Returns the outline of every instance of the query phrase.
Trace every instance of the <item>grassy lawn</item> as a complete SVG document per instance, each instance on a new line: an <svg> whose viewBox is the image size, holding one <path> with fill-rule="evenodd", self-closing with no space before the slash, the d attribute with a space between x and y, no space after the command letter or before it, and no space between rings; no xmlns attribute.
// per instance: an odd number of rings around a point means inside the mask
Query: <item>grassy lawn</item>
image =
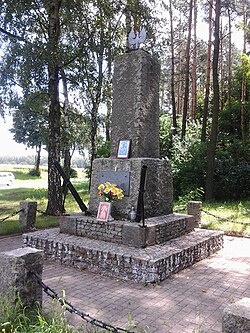
<svg viewBox="0 0 250 333"><path fill-rule="evenodd" d="M2 222L3 219L20 210L20 201L36 201L38 211L45 212L47 205L47 190L46 185L47 173L46 169L42 169L41 177L36 177L28 175L28 172L33 168L19 167L11 167L13 168L0 167L0 171L12 171L16 179L15 184L18 184L19 188L12 188L12 187L5 189L0 188L0 235L12 234L22 232L19 223L19 214L15 214L15 215ZM59 225L59 217L47 216L39 212L37 213L36 226L38 228L45 228L54 227ZM79 178L71 180L81 198L85 204L88 202L88 183L86 179ZM70 192L69 192L66 197L65 205L66 213L80 212L81 211ZM45 188L36 188L36 184L42 181L45 181ZM29 185L33 185L35 187L28 187ZM25 183L25 188L21 185Z"/></svg>
<svg viewBox="0 0 250 333"><path fill-rule="evenodd" d="M231 235L246 236L250 237L250 201L244 200L246 201L235 201L221 202L207 203L203 203L202 222L202 227L204 228L224 231L227 235Z"/></svg>
<svg viewBox="0 0 250 333"><path fill-rule="evenodd" d="M38 206L38 211L45 212L47 204L47 190L46 186L47 172L46 168L42 168L41 177L35 177L28 174L32 167L16 166L6 166L0 165L0 171L11 171L15 176L16 180L15 182L20 187L16 188L0 189L0 235L3 235L21 232L19 221L19 215L17 214L2 222L2 219L10 215L19 210L19 205L21 201L36 201ZM204 228L224 231L227 235L237 235L250 237L250 201L233 201L223 202L203 203L202 222L200 227ZM87 204L89 196L88 187L88 182L81 169L78 173L79 178L71 180L84 203ZM52 216L47 216L38 212L37 215L36 228L46 228L58 226L60 218ZM81 211L70 192L69 191L65 203L66 213L80 212ZM37 186L42 180L45 185L43 188Z"/></svg>

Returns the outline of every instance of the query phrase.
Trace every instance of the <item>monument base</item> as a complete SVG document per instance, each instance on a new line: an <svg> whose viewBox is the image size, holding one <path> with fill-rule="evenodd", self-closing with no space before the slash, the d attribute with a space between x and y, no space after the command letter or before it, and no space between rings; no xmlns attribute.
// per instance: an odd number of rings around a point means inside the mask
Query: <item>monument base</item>
<svg viewBox="0 0 250 333"><path fill-rule="evenodd" d="M167 241L184 235L194 230L194 219L192 215L178 214L177 213L145 219L144 225L135 222L116 220L109 222L98 221L96 218L88 216L83 216L81 213L77 214L62 217L60 223L60 232L63 233L78 236L85 237L92 239L131 246L138 248L143 248L157 244L161 244Z"/></svg>
<svg viewBox="0 0 250 333"><path fill-rule="evenodd" d="M223 233L218 231L204 230L198 229L180 237L168 241L160 245L154 245L143 249L99 240L95 240L84 237L69 235L60 233L59 227L54 229L39 231L23 234L24 243L27 246L43 250L45 259L54 261L83 270L87 269L92 272L102 274L108 276L145 283L159 282L168 278L173 274L192 265L197 262L208 257L223 247Z"/></svg>
<svg viewBox="0 0 250 333"><path fill-rule="evenodd" d="M144 214L145 218L153 217L172 213L173 191L172 177L169 160L162 160L155 158L137 158L123 159L101 158L99 159L94 159L91 180L91 185L89 205L89 210L91 214L96 216L100 199L98 196L98 186L103 182L108 181L116 183L117 186L126 189L124 192L125 196L122 200L116 201L112 206L112 216L118 219L128 219L129 213L132 207L137 207L138 196L139 192L141 169L143 165L147 166L147 170L144 200ZM121 177L120 172L125 173L125 176Z"/></svg>

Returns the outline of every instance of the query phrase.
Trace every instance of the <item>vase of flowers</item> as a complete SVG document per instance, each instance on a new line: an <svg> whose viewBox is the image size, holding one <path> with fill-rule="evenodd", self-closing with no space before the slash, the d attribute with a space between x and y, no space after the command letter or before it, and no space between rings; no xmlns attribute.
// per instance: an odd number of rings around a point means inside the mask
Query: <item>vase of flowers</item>
<svg viewBox="0 0 250 333"><path fill-rule="evenodd" d="M111 212L112 208L112 203L117 200L122 200L122 199L124 196L123 191L122 189L117 187L117 185L109 182L107 182L100 184L98 187L98 196L99 196L105 201L110 203L111 204L109 217L108 220L109 221L113 221L114 219L112 216Z"/></svg>

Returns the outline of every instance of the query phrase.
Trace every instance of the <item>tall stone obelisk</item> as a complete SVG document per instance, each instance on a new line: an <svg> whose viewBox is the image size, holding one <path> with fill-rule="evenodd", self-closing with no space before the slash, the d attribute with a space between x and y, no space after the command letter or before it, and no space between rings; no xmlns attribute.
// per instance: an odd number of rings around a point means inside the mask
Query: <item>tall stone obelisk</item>
<svg viewBox="0 0 250 333"><path fill-rule="evenodd" d="M113 110L111 118L112 131L111 132L111 157L116 157L117 145L120 139L131 139L132 144L130 157L142 157L159 158L159 93L160 65L146 52L139 48L138 50L125 54L116 58L114 70L113 83Z"/></svg>
<svg viewBox="0 0 250 333"><path fill-rule="evenodd" d="M132 206L136 207L139 191L140 177L141 169L143 165L147 166L147 175L144 199L145 218L150 217L164 215L172 213L173 187L169 160L159 160L159 95L160 65L149 53L140 49L119 56L115 60L113 82L113 104L111 122L111 137L110 158L102 158L94 160L91 181L91 186L89 206L90 213L96 214L98 209L99 200L97 187L101 182L108 181L114 182L120 187L124 189L125 197L120 201L115 202L113 215L117 218L126 218ZM119 140L131 140L131 149L129 157L125 159L121 159L117 158L117 152Z"/></svg>

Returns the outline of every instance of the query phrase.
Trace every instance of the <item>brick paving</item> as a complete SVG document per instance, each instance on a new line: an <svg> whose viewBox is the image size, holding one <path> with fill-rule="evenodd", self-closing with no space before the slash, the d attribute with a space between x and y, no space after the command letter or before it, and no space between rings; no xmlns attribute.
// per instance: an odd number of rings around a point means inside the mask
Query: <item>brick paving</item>
<svg viewBox="0 0 250 333"><path fill-rule="evenodd" d="M240 238L224 236L224 248L214 255L174 275L169 279L159 284L140 284L130 281L124 281L91 273L87 271L82 271L52 263L45 262L44 266L43 281L60 294L65 291L67 300L81 311L86 312L96 318L116 326L126 328L128 323L137 325L134 331L138 332L161 333L221 333L221 321L223 309L229 304L244 297L250 297L250 238ZM0 238L0 251L7 251L22 246L21 236ZM75 315L68 315L69 320L73 325L78 325L83 321ZM44 300L47 304L48 300L45 295Z"/></svg>

